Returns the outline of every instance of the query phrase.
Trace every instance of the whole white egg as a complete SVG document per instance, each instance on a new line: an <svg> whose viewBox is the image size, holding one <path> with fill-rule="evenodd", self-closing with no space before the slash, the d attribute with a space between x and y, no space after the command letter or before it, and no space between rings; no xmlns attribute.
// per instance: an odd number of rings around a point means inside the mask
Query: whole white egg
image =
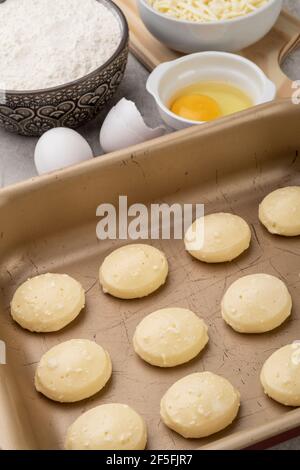
<svg viewBox="0 0 300 470"><path fill-rule="evenodd" d="M163 135L165 131L165 128L161 126L153 129L147 126L140 112L133 101L122 98L108 113L103 123L100 133L100 145L104 152L107 153L119 150L154 139Z"/></svg>
<svg viewBox="0 0 300 470"><path fill-rule="evenodd" d="M93 153L91 148L87 141L77 132L71 129L61 127L52 129L43 134L38 141L35 149L34 158L36 168L39 175L40 175L67 167L93 158Z"/></svg>

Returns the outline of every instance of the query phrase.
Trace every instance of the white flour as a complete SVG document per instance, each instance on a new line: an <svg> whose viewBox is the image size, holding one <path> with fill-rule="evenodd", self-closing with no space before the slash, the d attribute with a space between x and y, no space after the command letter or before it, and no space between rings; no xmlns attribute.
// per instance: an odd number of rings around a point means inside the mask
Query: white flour
<svg viewBox="0 0 300 470"><path fill-rule="evenodd" d="M118 19L103 5L94 0L7 0L0 4L0 88L10 90L31 90L45 88L59 85L72 81L89 73L107 61L117 49L121 39L121 31Z"/></svg>

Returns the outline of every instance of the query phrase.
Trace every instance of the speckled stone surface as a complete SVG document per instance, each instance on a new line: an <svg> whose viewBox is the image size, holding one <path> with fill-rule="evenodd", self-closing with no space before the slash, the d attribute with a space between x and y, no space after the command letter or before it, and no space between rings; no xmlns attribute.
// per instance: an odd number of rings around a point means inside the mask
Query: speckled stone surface
<svg viewBox="0 0 300 470"><path fill-rule="evenodd" d="M37 139L18 136L0 130L0 188L35 176L36 172L33 161L33 155L35 146ZM146 70L132 57L130 57L125 79L120 88L114 101L116 102L123 96L133 100L141 110L147 123L154 126L161 124L160 119L157 114L155 105L151 97L145 93L145 84L148 74ZM99 143L99 131L103 120L107 111L104 111L95 121L84 127L79 130L87 139L92 147L95 155L100 155L101 151ZM284 71L292 80L300 80L300 50L293 53L286 61L284 65ZM281 449L288 450L300 450L300 438L296 438L273 448L275 450ZM293 14L300 17L300 0L284 0L284 6Z"/></svg>

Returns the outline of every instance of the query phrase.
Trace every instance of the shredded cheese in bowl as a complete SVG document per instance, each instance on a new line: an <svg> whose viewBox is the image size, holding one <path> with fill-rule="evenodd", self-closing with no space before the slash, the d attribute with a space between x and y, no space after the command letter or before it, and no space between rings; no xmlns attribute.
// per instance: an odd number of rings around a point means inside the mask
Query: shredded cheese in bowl
<svg viewBox="0 0 300 470"><path fill-rule="evenodd" d="M149 5L153 7L158 12L179 20L185 20L193 22L200 22L204 23L225 20L231 20L246 15L255 11L269 2L269 0L148 0Z"/></svg>

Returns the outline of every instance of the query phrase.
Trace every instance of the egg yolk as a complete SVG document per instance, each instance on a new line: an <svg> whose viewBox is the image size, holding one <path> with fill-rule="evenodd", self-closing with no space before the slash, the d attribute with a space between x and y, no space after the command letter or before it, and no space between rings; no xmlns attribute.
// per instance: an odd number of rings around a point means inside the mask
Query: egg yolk
<svg viewBox="0 0 300 470"><path fill-rule="evenodd" d="M192 94L186 95L180 97L175 100L171 107L171 111L177 115L184 118L191 120L198 121L210 121L222 116L222 112L220 107L217 102L212 98L208 96L197 94Z"/></svg>

